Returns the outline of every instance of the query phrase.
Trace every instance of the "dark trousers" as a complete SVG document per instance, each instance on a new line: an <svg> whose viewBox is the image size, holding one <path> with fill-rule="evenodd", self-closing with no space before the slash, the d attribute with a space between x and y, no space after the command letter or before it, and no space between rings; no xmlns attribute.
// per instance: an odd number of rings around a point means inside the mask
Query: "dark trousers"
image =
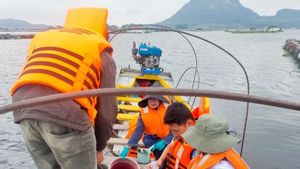
<svg viewBox="0 0 300 169"><path fill-rule="evenodd" d="M161 141L161 138L156 137L152 135L145 135L143 139L143 142L146 148L149 148L150 147L159 141ZM158 160L161 155L163 151L162 149L162 151L154 150L153 153L155 157L156 160Z"/></svg>

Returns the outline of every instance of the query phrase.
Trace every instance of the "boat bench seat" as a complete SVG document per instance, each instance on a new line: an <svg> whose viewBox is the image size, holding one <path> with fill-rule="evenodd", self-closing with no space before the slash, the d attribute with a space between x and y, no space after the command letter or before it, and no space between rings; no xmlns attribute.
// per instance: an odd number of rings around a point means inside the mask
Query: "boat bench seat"
<svg viewBox="0 0 300 169"><path fill-rule="evenodd" d="M110 138L107 143L107 145L119 145L126 146L129 139L123 138ZM139 146L144 146L143 142L141 140L138 142Z"/></svg>
<svg viewBox="0 0 300 169"><path fill-rule="evenodd" d="M128 105L119 104L118 107L118 109L120 109L131 112L138 112L142 109L138 106Z"/></svg>
<svg viewBox="0 0 300 169"><path fill-rule="evenodd" d="M118 120L123 121L127 121L134 120L138 119L139 115L139 113L129 113L131 114L118 113L117 118Z"/></svg>
<svg viewBox="0 0 300 169"><path fill-rule="evenodd" d="M133 97L120 97L122 96L118 97L117 98L118 101L131 102L138 102L142 99L138 97L139 98Z"/></svg>
<svg viewBox="0 0 300 169"><path fill-rule="evenodd" d="M129 127L128 125L120 124L114 124L113 127L114 130L123 130L121 131L125 130L123 131L128 131Z"/></svg>
<svg viewBox="0 0 300 169"><path fill-rule="evenodd" d="M116 87L117 88L123 89L124 88L132 88L128 85L117 84Z"/></svg>

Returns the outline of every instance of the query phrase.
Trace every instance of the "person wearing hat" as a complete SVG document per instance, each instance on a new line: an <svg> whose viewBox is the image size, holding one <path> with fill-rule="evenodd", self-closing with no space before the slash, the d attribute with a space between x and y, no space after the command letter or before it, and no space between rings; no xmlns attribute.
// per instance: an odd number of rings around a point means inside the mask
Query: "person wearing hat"
<svg viewBox="0 0 300 169"><path fill-rule="evenodd" d="M164 123L168 125L174 136L172 143L168 144L161 156L158 160L153 162L147 166L147 169L153 169L157 168L166 169L164 168L171 169L186 168L193 157L197 156L197 150L189 145L187 143L181 135L191 126L195 125L195 120L190 110L186 106L186 105L180 102L175 102L168 106L164 119Z"/></svg>
<svg viewBox="0 0 300 169"><path fill-rule="evenodd" d="M229 125L227 121L223 117L216 116L209 114L205 114L200 117L196 122L195 126L189 128L182 136L186 139L187 143L198 150L199 155L192 160L188 166L188 169L248 169L249 167L246 163L233 148L236 145L240 143L240 140L228 134Z"/></svg>
<svg viewBox="0 0 300 169"><path fill-rule="evenodd" d="M163 151L167 144L169 144L173 137L173 135L166 124L164 124L164 118L166 110L166 106L163 104L165 103L169 104L171 102L162 95L147 95L137 104L142 108L138 119L136 127L127 144L123 149L120 154L121 157L124 158L128 155L130 148L136 147L138 144L138 142L143 135L143 142L146 148L151 147L151 151L153 151L155 158L158 159Z"/></svg>
<svg viewBox="0 0 300 169"><path fill-rule="evenodd" d="M107 40L107 23L106 23L108 12L107 8L76 8L69 10L63 29L51 30L37 33L32 40L28 49L27 58L24 66L18 78L11 91L13 102L44 96L102 88L115 88L116 65L112 55L113 48ZM112 126L117 114L117 104L115 96L91 97L78 98L55 103L33 106L20 109L13 112L15 123L19 123L22 130L22 134L29 152L38 169L52 169L56 168L73 169L96 169L98 164L104 159L103 150L106 146L106 144L111 135Z"/></svg>

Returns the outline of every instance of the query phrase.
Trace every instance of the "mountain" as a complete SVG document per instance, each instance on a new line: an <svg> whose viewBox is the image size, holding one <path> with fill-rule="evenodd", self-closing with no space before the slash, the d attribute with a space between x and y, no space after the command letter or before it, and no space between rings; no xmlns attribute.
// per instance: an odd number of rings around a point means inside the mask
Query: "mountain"
<svg viewBox="0 0 300 169"><path fill-rule="evenodd" d="M179 27L211 27L215 28L240 27L264 27L272 25L276 25L285 27L288 26L294 27L295 26L300 26L300 10L293 10L287 9L281 10L274 16L261 16L256 13L250 9L245 7L237 0L190 0L190 2L184 5L181 9L168 19L167 19L160 23L164 25Z"/></svg>
<svg viewBox="0 0 300 169"><path fill-rule="evenodd" d="M3 30L44 30L49 29L62 28L62 26L53 26L41 24L32 24L28 22L22 20L14 19L0 19L0 31ZM108 30L110 31L119 29L118 28L118 26L112 25L108 25Z"/></svg>
<svg viewBox="0 0 300 169"><path fill-rule="evenodd" d="M263 15L262 20L264 23L268 23L270 25L276 25L282 27L295 27L300 28L300 10L286 9L282 9L277 12L275 16L264 16Z"/></svg>
<svg viewBox="0 0 300 169"><path fill-rule="evenodd" d="M32 24L28 22L22 20L12 19L0 19L0 28L3 29L26 29L30 30L35 29L46 29L51 26L40 24Z"/></svg>

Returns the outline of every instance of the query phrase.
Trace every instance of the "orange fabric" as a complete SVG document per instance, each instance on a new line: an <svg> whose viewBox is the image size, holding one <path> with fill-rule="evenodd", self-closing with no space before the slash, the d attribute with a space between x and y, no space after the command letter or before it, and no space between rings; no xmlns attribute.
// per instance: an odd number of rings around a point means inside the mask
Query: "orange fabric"
<svg viewBox="0 0 300 169"><path fill-rule="evenodd" d="M197 120L200 116L204 114L208 114L210 111L210 101L208 97L202 97L200 101L200 103L199 107L196 107L192 112L194 119Z"/></svg>
<svg viewBox="0 0 300 169"><path fill-rule="evenodd" d="M148 134L155 135L161 138L165 138L169 133L169 129L167 125L166 124L165 125L163 120L165 115L166 109L166 108L163 103L160 103L160 104L157 110L152 109L147 106L147 107L141 110L141 117L143 121L145 129L145 133Z"/></svg>
<svg viewBox="0 0 300 169"><path fill-rule="evenodd" d="M226 151L218 154L208 154L206 155L204 156L200 155L193 159L188 166L188 169L208 169L212 167L217 164L217 163L223 159L225 159L236 169L249 169L249 167L246 163L239 155L234 149L230 149ZM205 159L205 157L206 156L209 155L208 158ZM205 160L206 161L203 161L201 160Z"/></svg>
<svg viewBox="0 0 300 169"><path fill-rule="evenodd" d="M137 156L137 150L135 149L130 149L130 150L127 156L130 157L137 158L138 154ZM155 158L154 154L153 153L152 151L150 154L150 158L154 160Z"/></svg>
<svg viewBox="0 0 300 169"><path fill-rule="evenodd" d="M101 53L105 50L112 51L111 45L100 34L81 29L63 29L59 30L51 30L46 32L38 33L33 39L29 48L27 61L17 81L14 85L11 91L11 96L19 88L25 85L32 84L44 85L52 88L62 93L65 93L84 90L95 89L99 88L101 76ZM83 98L77 98L74 100L83 107L87 109L88 115L93 124L97 113L95 106L97 102L97 97L85 97Z"/></svg>
<svg viewBox="0 0 300 169"><path fill-rule="evenodd" d="M169 152L167 156L166 162L167 168L174 168L183 169L187 168L187 167L191 160L191 154L193 151L195 149L188 144L186 142L183 138L178 139L177 137L172 144Z"/></svg>
<svg viewBox="0 0 300 169"><path fill-rule="evenodd" d="M134 120L130 120L129 123L129 129L126 136L124 137L127 138L129 139L133 133L136 127L138 119L132 119Z"/></svg>

